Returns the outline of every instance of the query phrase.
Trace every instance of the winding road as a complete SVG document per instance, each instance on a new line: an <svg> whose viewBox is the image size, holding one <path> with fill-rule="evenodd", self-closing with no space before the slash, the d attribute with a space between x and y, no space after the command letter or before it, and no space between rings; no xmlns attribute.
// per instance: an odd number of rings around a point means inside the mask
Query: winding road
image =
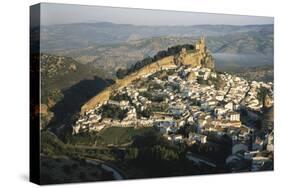
<svg viewBox="0 0 281 188"><path fill-rule="evenodd" d="M125 175L117 169L111 165L110 164L106 164L106 162L100 160L94 159L86 158L86 162L96 165L100 165L103 170L108 171L113 173L113 178L114 176L115 180L123 180L125 179Z"/></svg>

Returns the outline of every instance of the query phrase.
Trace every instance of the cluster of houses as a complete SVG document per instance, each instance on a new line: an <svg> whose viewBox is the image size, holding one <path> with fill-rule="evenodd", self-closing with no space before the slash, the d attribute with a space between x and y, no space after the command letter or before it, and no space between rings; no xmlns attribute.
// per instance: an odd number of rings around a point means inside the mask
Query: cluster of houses
<svg viewBox="0 0 281 188"><path fill-rule="evenodd" d="M245 101L247 107L252 110L257 111L258 111L264 106L263 101L259 101L258 96L258 92L261 87L268 89L270 91L269 93L270 97L268 97L268 102L270 107L271 106L273 105L273 83L271 82L267 83L261 82L252 81L250 85L250 88L244 101Z"/></svg>
<svg viewBox="0 0 281 188"><path fill-rule="evenodd" d="M237 143L233 145L232 151L231 155L228 156L226 160L226 165L227 165L231 167L233 171L239 171L240 169L244 167L242 166L249 165L250 162L250 170L253 171L259 171L263 169L273 169L273 136L274 132L273 131L270 133L265 135L264 139L262 139L258 137L254 137L253 141L247 144L248 143Z"/></svg>
<svg viewBox="0 0 281 188"><path fill-rule="evenodd" d="M259 112L263 107L263 102L258 99L259 88L264 87L270 91L270 100L273 105L273 83L254 82L250 82L242 78L225 73L218 73L208 68L201 67L179 66L170 73L165 76L156 72L152 75L148 75L128 86L117 90L114 95L124 95L128 96L129 100L121 100L119 101L109 100L82 115L73 127L74 133L85 131L99 131L105 128L114 126L123 127L155 127L168 140L174 143L187 143L188 145L208 143L208 135L211 133L217 137L228 136L232 141L232 153L226 160L226 164L230 165L239 160L248 160L252 161L252 170L258 170L266 163L273 159L268 156L273 152L273 133L265 133L263 140L253 135L253 128L245 125L241 122L241 109L251 112ZM116 105L121 109L126 109L127 113L125 119L102 118L101 107L106 104ZM194 129L187 134L180 133L180 129L192 126ZM149 117L143 117L141 112L149 111L148 110L152 111ZM188 158L195 159L195 155L189 155Z"/></svg>

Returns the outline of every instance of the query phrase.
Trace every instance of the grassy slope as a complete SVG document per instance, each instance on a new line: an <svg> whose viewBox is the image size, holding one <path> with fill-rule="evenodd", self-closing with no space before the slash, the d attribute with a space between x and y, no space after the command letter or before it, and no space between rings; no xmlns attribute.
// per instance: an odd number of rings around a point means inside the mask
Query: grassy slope
<svg viewBox="0 0 281 188"><path fill-rule="evenodd" d="M143 128L135 129L132 127L125 128L119 127L111 127L102 131L98 134L97 141L98 144L108 144L119 145L128 143L132 141L135 136L141 135L145 133L153 130L153 128Z"/></svg>

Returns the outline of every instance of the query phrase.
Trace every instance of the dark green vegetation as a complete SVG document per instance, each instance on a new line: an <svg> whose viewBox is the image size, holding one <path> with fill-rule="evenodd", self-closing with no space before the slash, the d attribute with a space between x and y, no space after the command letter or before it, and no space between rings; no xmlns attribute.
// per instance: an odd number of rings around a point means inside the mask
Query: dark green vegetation
<svg viewBox="0 0 281 188"><path fill-rule="evenodd" d="M69 57L57 56L53 55L43 54L41 57L41 62L40 66L41 70L41 78L42 98L42 102L46 104L54 102L55 103L61 100L63 96L62 95L62 90L66 89L78 83L83 80L88 79L94 79L95 76L98 76L102 78L106 78L106 73L99 69L94 68L90 66L79 63L73 59Z"/></svg>
<svg viewBox="0 0 281 188"><path fill-rule="evenodd" d="M140 178L157 177L172 176L174 175L187 174L188 170L192 170L193 165L186 160L185 159L185 149L174 145L170 144L159 135L155 133L151 132L143 136L136 138L134 142L127 152L125 158L130 165L138 170L133 173L139 173Z"/></svg>
<svg viewBox="0 0 281 188"><path fill-rule="evenodd" d="M77 115L80 111L81 106L91 98L102 90L106 87L113 83L113 81L105 78L107 74L89 65L85 65L78 63L74 60L72 58L59 56L49 55L43 54L41 57L41 87L42 103L47 107L46 114L43 114L42 119L46 124L42 125L44 129L47 125L52 128L55 133L59 127L66 128L59 132L66 135L66 131L69 127L75 120ZM43 117L50 117L50 113L54 113L52 119L46 122Z"/></svg>
<svg viewBox="0 0 281 188"><path fill-rule="evenodd" d="M119 120L123 120L125 118L128 111L126 108L126 110L122 110L119 106L111 104L105 104L107 105L103 105L101 109L100 109L102 114L102 118L109 118Z"/></svg>
<svg viewBox="0 0 281 188"><path fill-rule="evenodd" d="M58 139L56 135L48 131L42 131L41 134L41 153L52 156L53 155L61 155L67 153L68 148L66 146L62 141Z"/></svg>
<svg viewBox="0 0 281 188"><path fill-rule="evenodd" d="M209 167L203 164L199 166L188 160L186 157L187 152L200 153L200 155L213 159L215 163L220 164L221 160L225 159L225 155L229 154L229 150L225 150L226 143L224 142L218 143L215 147L210 145L202 145L191 147L183 143L175 144L170 142L158 133L154 131L150 131L140 136L136 137L133 141L132 145L128 147L124 156L124 160L118 165L122 168L128 172L129 178L136 178L134 177L143 178L159 177L178 176L185 175L227 172L227 170L219 166L216 168ZM215 153L211 151L215 149Z"/></svg>
<svg viewBox="0 0 281 188"><path fill-rule="evenodd" d="M205 165L198 166L185 158L187 152L197 153L212 159L219 164L224 158L229 151L224 149L226 145L225 141L221 141L215 145L202 145L191 147L185 144L173 144L166 139L153 128L142 128L138 129L130 128L121 128L113 127L104 130L98 133L80 133L69 138L68 144L64 144L57 139L56 136L48 132L42 132L42 141L45 149L42 153L51 157L54 156L61 156L65 155L76 161L84 157L98 159L109 162L113 164L123 171L127 176L127 178L144 178L159 177L176 176L196 174L213 173L225 172L228 170L220 167L216 168L212 168Z"/></svg>
<svg viewBox="0 0 281 188"><path fill-rule="evenodd" d="M41 154L52 157L61 156L66 156L74 160L78 159L82 159L86 157L91 158L104 160L105 161L110 160L114 160L115 156L111 153L110 148L96 147L92 147L95 143L97 136L95 133L81 133L77 135L68 137L66 137L65 142L60 141L58 137L56 135L49 131L41 131Z"/></svg>
<svg viewBox="0 0 281 188"><path fill-rule="evenodd" d="M94 146L96 143L97 137L97 133L95 132L81 132L81 133L69 136L67 139L67 143L71 145L77 145Z"/></svg>
<svg viewBox="0 0 281 188"><path fill-rule="evenodd" d="M76 121L80 112L82 105L112 83L114 83L110 80L104 80L98 77L94 77L96 78L92 80L83 80L67 89L63 92L64 98L53 106L50 110L54 113L54 117L48 126L58 135L62 138L67 134L70 134L69 129L72 124Z"/></svg>
<svg viewBox="0 0 281 188"><path fill-rule="evenodd" d="M270 93L270 90L268 88L262 87L261 88L260 87L258 91L257 98L258 100L263 102L264 104L266 100L266 96L267 98Z"/></svg>
<svg viewBox="0 0 281 188"><path fill-rule="evenodd" d="M193 45L186 44L184 45L179 45L171 47L166 50L159 51L155 56L151 57L147 57L144 59L140 61L138 61L129 68L127 69L118 69L116 73L116 76L120 79L125 77L125 76L137 71L142 68L154 62L169 56L178 54L183 48L187 49L188 50L193 50L195 49Z"/></svg>
<svg viewBox="0 0 281 188"><path fill-rule="evenodd" d="M134 107L136 108L137 118L146 117L144 118L149 118L153 113L152 114L152 109L150 108L144 109L146 110L141 111L140 107Z"/></svg>
<svg viewBox="0 0 281 188"><path fill-rule="evenodd" d="M116 94L118 95L114 95L110 96L110 100L119 101L125 100L126 101L131 101L131 98L126 94Z"/></svg>
<svg viewBox="0 0 281 188"><path fill-rule="evenodd" d="M97 143L100 145L121 145L131 143L134 139L135 137L143 135L147 133L148 132L153 131L153 128L140 128L136 129L132 127L125 128L117 127L112 127L101 131L98 135Z"/></svg>
<svg viewBox="0 0 281 188"><path fill-rule="evenodd" d="M82 138L88 142L85 143L90 144L89 139L83 135L77 139L72 137L70 138L74 140L68 140L67 144L60 141L56 135L48 131L41 131L41 184L68 183L78 182L93 181L97 181L112 180L114 179L111 172L106 171L102 169L100 165L94 165L89 163L85 161L85 158L101 159L105 160L113 160L115 157L113 153L108 149L89 149L82 147L75 147L75 139L79 141L80 145Z"/></svg>
<svg viewBox="0 0 281 188"><path fill-rule="evenodd" d="M98 165L89 164L85 160L81 159L71 159L67 157L57 157L41 156L40 161L41 159L41 167L40 172L41 180L41 184L50 184L69 183L82 182L93 181L97 181L114 180L112 173L104 170Z"/></svg>
<svg viewBox="0 0 281 188"><path fill-rule="evenodd" d="M149 100L153 101L154 102L162 102L167 96L157 94L157 92L149 91L144 91L146 92L141 92L140 95L145 97Z"/></svg>
<svg viewBox="0 0 281 188"><path fill-rule="evenodd" d="M140 128L136 129L132 127L123 127L125 128L117 127L111 127L106 129L105 129L100 132L96 133L95 132L89 133L80 133L72 136L68 138L68 143L72 145L76 145L95 146L118 146L122 145L131 144L134 139L136 136L140 136L147 133L147 132L154 131L154 128Z"/></svg>

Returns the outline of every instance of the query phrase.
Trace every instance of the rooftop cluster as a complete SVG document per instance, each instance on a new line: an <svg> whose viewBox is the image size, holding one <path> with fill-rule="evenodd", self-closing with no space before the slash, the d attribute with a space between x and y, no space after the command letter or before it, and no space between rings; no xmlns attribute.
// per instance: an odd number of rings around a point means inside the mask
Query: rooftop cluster
<svg viewBox="0 0 281 188"><path fill-rule="evenodd" d="M183 143L188 145L201 144L211 144L213 139L223 139L226 137L232 140L230 146L232 151L230 156L224 161L228 165L232 165L234 161L240 160L245 161L252 160L252 170L259 169L266 163L272 161L271 154L273 147L273 132L265 132L261 135L256 135L254 127L259 114L262 114L263 110L273 105L273 83L250 81L244 79L230 74L217 72L211 69L199 66L193 67L185 65L181 65L174 69L164 70L149 74L127 86L116 90L110 99L88 111L78 119L74 127L74 133L89 131L99 131L108 127L116 126L121 127L154 127L166 138L173 143ZM200 159L189 153L187 157L191 159ZM201 162L206 160L201 159Z"/></svg>

